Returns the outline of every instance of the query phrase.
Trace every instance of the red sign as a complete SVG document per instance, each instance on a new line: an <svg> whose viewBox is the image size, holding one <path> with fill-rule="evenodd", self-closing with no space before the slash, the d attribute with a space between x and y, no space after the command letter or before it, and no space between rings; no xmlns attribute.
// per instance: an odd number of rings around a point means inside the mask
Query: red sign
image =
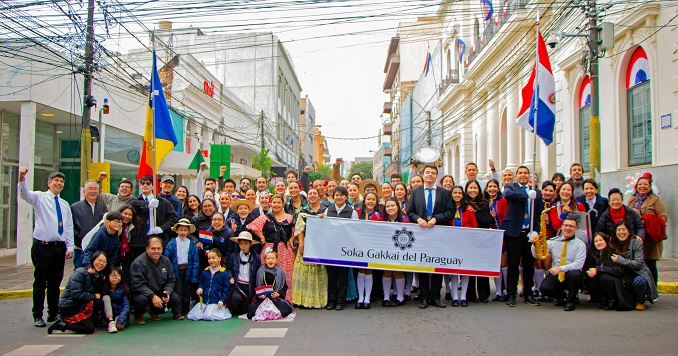
<svg viewBox="0 0 678 356"><path fill-rule="evenodd" d="M215 96L214 95L214 90L215 86L214 82L209 82L205 80L204 83L204 92L210 96L211 97Z"/></svg>
<svg viewBox="0 0 678 356"><path fill-rule="evenodd" d="M209 150L201 150L201 152L204 158L209 158Z"/></svg>

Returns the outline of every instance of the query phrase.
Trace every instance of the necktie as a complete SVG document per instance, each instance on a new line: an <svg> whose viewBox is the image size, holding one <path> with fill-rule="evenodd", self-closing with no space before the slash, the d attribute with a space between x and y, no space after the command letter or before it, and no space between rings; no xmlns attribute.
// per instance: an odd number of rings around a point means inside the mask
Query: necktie
<svg viewBox="0 0 678 356"><path fill-rule="evenodd" d="M55 201L56 205L56 210L58 222L58 231L59 235L62 235L64 230L63 225L63 220L62 213L58 196L54 196Z"/></svg>
<svg viewBox="0 0 678 356"><path fill-rule="evenodd" d="M569 240L568 241L564 241L564 242L560 259L560 265L561 267L565 265L566 263L567 243ZM560 271L558 275L558 280L562 283L565 279L565 272Z"/></svg>
<svg viewBox="0 0 678 356"><path fill-rule="evenodd" d="M527 227L529 228L530 221L529 220L529 199L528 199L525 204L525 208L524 219L523 227ZM522 186L522 190L526 193L527 193L527 186Z"/></svg>
<svg viewBox="0 0 678 356"><path fill-rule="evenodd" d="M433 201L432 194L433 188L426 188L426 189L428 192L426 207L426 211L428 219L429 219L432 217L433 213Z"/></svg>
<svg viewBox="0 0 678 356"><path fill-rule="evenodd" d="M149 213L147 219L146 226L146 230L147 232L150 231L150 210L149 208ZM144 198L147 203L148 203L149 200L148 197L146 197Z"/></svg>

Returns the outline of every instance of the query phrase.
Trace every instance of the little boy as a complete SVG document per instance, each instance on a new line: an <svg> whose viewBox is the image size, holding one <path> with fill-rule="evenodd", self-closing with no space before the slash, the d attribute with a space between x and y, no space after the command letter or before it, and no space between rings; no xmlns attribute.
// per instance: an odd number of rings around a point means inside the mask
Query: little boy
<svg viewBox="0 0 678 356"><path fill-rule="evenodd" d="M242 231L238 236L230 239L238 244L240 251L232 253L229 257L227 266L228 270L232 277L230 282L234 287L230 306L230 310L233 315L238 315L247 314L249 305L255 295L254 290L256 286L256 274L261 264L260 255L250 251L252 244L259 244L259 242L253 240L250 232Z"/></svg>
<svg viewBox="0 0 678 356"><path fill-rule="evenodd" d="M181 311L184 316L188 314L190 301L191 297L195 295L196 285L197 285L200 271L199 264L198 250L195 242L189 239L188 235L194 233L196 228L188 219L182 218L170 229L177 233L177 237L172 239L167 245L165 249L164 254L172 263L176 280L176 284L174 290L181 298Z"/></svg>

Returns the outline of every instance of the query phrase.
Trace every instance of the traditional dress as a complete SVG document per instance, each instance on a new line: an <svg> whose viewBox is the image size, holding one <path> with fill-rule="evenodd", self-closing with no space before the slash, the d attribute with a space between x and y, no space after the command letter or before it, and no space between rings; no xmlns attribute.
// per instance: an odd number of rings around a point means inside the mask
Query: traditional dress
<svg viewBox="0 0 678 356"><path fill-rule="evenodd" d="M327 273L324 265L309 264L303 262L303 257L301 253L297 253L293 271L293 283L295 287L292 293L292 304L310 308L323 308L327 303L328 296L327 294L328 290ZM316 215L320 212L311 210L310 205L306 205L302 210L297 219L295 227L295 234L298 235L305 232L306 220L306 216L311 215ZM321 211L325 211L321 205Z"/></svg>

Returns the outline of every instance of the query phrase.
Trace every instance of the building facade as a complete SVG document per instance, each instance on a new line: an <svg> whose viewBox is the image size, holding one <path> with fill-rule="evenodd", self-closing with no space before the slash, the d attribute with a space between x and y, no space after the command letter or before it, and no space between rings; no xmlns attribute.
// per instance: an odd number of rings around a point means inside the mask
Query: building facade
<svg viewBox="0 0 678 356"><path fill-rule="evenodd" d="M300 167L313 166L315 161L314 158L314 133L316 125L316 111L310 99L309 99L307 94L305 97L301 99L300 130L299 134L300 140L299 150L300 152Z"/></svg>

